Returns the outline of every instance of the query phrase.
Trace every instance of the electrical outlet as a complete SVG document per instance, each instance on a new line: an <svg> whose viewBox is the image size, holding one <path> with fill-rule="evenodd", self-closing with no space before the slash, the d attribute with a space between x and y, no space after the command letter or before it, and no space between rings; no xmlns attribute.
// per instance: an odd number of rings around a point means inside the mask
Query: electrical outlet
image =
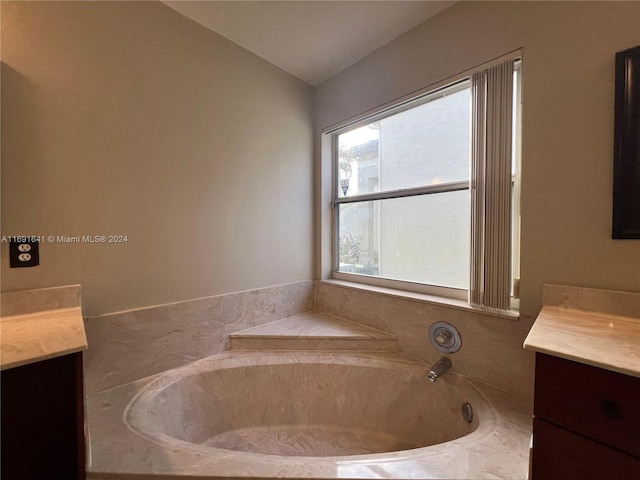
<svg viewBox="0 0 640 480"><path fill-rule="evenodd" d="M39 245L38 241L14 241L12 239L9 243L9 250L10 268L31 267L39 265Z"/></svg>

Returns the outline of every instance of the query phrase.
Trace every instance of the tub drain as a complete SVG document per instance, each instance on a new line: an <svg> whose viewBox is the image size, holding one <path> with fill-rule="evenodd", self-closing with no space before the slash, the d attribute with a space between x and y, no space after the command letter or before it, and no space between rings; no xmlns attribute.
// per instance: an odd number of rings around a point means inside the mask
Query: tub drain
<svg viewBox="0 0 640 480"><path fill-rule="evenodd" d="M463 419L468 423L471 423L473 419L473 410L471 404L467 402L464 402L461 409Z"/></svg>

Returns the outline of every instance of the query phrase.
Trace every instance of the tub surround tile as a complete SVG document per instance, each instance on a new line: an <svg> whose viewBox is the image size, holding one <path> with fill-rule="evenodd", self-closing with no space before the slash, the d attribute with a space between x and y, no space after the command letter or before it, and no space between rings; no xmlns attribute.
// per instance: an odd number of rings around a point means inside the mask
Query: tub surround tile
<svg viewBox="0 0 640 480"><path fill-rule="evenodd" d="M146 410L124 412L134 398L141 399L148 393L162 394L162 387L175 385L171 375L180 374L183 380L208 369L213 365L232 369L249 365L268 369L275 365L305 363L322 366L330 371L337 364L379 368L387 364L399 365L395 379L415 370L421 375L425 367L405 356L393 353L362 354L358 353L267 352L261 353L228 352L195 362L181 369L134 382L90 396L88 400L91 446L91 461L88 478L99 479L134 478L185 478L210 476L214 478L388 478L525 479L527 475L529 440L531 429L531 411L512 395L484 384L452 375L440 383L430 384L425 380L425 388L433 387L447 389L452 383L459 382L473 386L472 402L476 403L479 426L473 433L449 442L429 447L381 454L332 457L297 457L240 452L185 442L169 435L154 439L147 433L135 433L135 415L143 415ZM362 397L358 401L375 402L382 396L386 402L397 389L379 389ZM407 414L411 409L393 409L396 415ZM288 395L282 385L275 385L282 395ZM233 389L243 388L236 382L230 382ZM416 395L412 401L420 403L422 395ZM448 407L459 413L458 405ZM269 388L269 382L265 380L264 388ZM159 477L145 477L151 473ZM151 424L159 425L159 419Z"/></svg>
<svg viewBox="0 0 640 480"><path fill-rule="evenodd" d="M524 349L551 355L589 365L640 378L640 295L626 292L611 292L560 286L544 286L545 300L552 304L543 307L524 343ZM607 309L613 310L613 314L601 311ZM623 311L627 316L620 315Z"/></svg>
<svg viewBox="0 0 640 480"><path fill-rule="evenodd" d="M87 349L87 343L80 304L80 286L65 287L8 292L2 292L2 317L0 317L0 361L2 370L20 366L81 351Z"/></svg>
<svg viewBox="0 0 640 480"><path fill-rule="evenodd" d="M466 300L457 299L421 293L407 291L384 287L356 283L347 281L332 279L328 279L320 281L325 284L330 284L358 291L366 291L386 297L397 298L404 300L412 300L417 302L469 312L480 313L485 316L492 316L512 320L517 320L520 314L516 311L506 311L470 305Z"/></svg>
<svg viewBox="0 0 640 480"><path fill-rule="evenodd" d="M288 349L295 350L393 350L397 348L396 336L373 328L353 323L325 313L317 312L309 312L279 320L230 334L231 349L271 350Z"/></svg>
<svg viewBox="0 0 640 480"><path fill-rule="evenodd" d="M304 312L313 309L313 281L304 281L289 284L192 300L96 317L86 318L86 326L89 348L85 357L85 387L88 394L114 387L201 359L225 350L229 345L229 333Z"/></svg>
<svg viewBox="0 0 640 480"><path fill-rule="evenodd" d="M534 320L526 318L510 320L493 315L451 308L426 302L355 289L332 283L308 281L246 292L223 295L85 319L90 348L85 357L86 391L90 394L173 368L229 349L276 350L351 350L374 351L399 350L418 360L433 364L443 355L429 343L428 327L435 321L449 321L460 330L464 348L450 356L454 371L518 394L528 402L532 398L534 354L520 348ZM271 338L268 329L258 329L252 338L237 335L243 330L313 310L315 296L316 316L303 317L292 326L288 321L273 326L283 327L277 332L278 338ZM326 320L337 317L349 323L349 338L340 336L344 323L339 327ZM306 337L296 334L306 330ZM354 340L353 335L364 335Z"/></svg>
<svg viewBox="0 0 640 480"><path fill-rule="evenodd" d="M458 352L447 355L453 363L453 371L516 394L527 404L532 402L533 391L534 353L522 349L522 344L533 323L531 318L521 317L517 320L507 319L493 315L457 309L396 296L382 295L375 292L351 288L331 282L319 281L315 286L316 310L396 335L399 351L428 364L434 363L444 355L433 347L429 339L429 326L436 321L445 321L451 323L460 331L463 346Z"/></svg>

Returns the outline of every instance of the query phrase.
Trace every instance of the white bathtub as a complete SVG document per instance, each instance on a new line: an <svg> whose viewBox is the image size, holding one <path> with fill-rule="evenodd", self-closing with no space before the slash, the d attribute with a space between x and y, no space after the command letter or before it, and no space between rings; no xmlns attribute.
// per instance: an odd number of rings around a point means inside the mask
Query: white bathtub
<svg viewBox="0 0 640 480"><path fill-rule="evenodd" d="M188 475L210 478L234 477L345 478L527 478L530 413L507 395L449 372L431 384L426 378L426 366L394 354L351 354L291 352L287 353L232 353L217 355L156 376L96 395L89 402L92 462L89 471L115 475L94 478L118 478L116 473L157 474L170 479ZM465 421L460 410L466 401L471 404L475 416L471 422Z"/></svg>

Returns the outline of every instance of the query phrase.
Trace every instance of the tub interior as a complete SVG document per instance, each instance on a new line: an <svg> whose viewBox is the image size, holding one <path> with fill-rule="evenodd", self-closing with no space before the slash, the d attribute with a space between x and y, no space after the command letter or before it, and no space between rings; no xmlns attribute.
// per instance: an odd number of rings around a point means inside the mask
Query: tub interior
<svg viewBox="0 0 640 480"><path fill-rule="evenodd" d="M174 440L202 446L271 455L320 457L370 454L420 448L459 438L476 430L479 423L478 415L469 423L463 417L461 411L463 402L477 403L482 400L464 379L453 374L445 375L433 383L427 381L424 368L382 368L356 365L292 363L273 365L256 365L208 370L176 378L164 384L152 385L134 400L126 414L132 428L147 436L166 441Z"/></svg>

